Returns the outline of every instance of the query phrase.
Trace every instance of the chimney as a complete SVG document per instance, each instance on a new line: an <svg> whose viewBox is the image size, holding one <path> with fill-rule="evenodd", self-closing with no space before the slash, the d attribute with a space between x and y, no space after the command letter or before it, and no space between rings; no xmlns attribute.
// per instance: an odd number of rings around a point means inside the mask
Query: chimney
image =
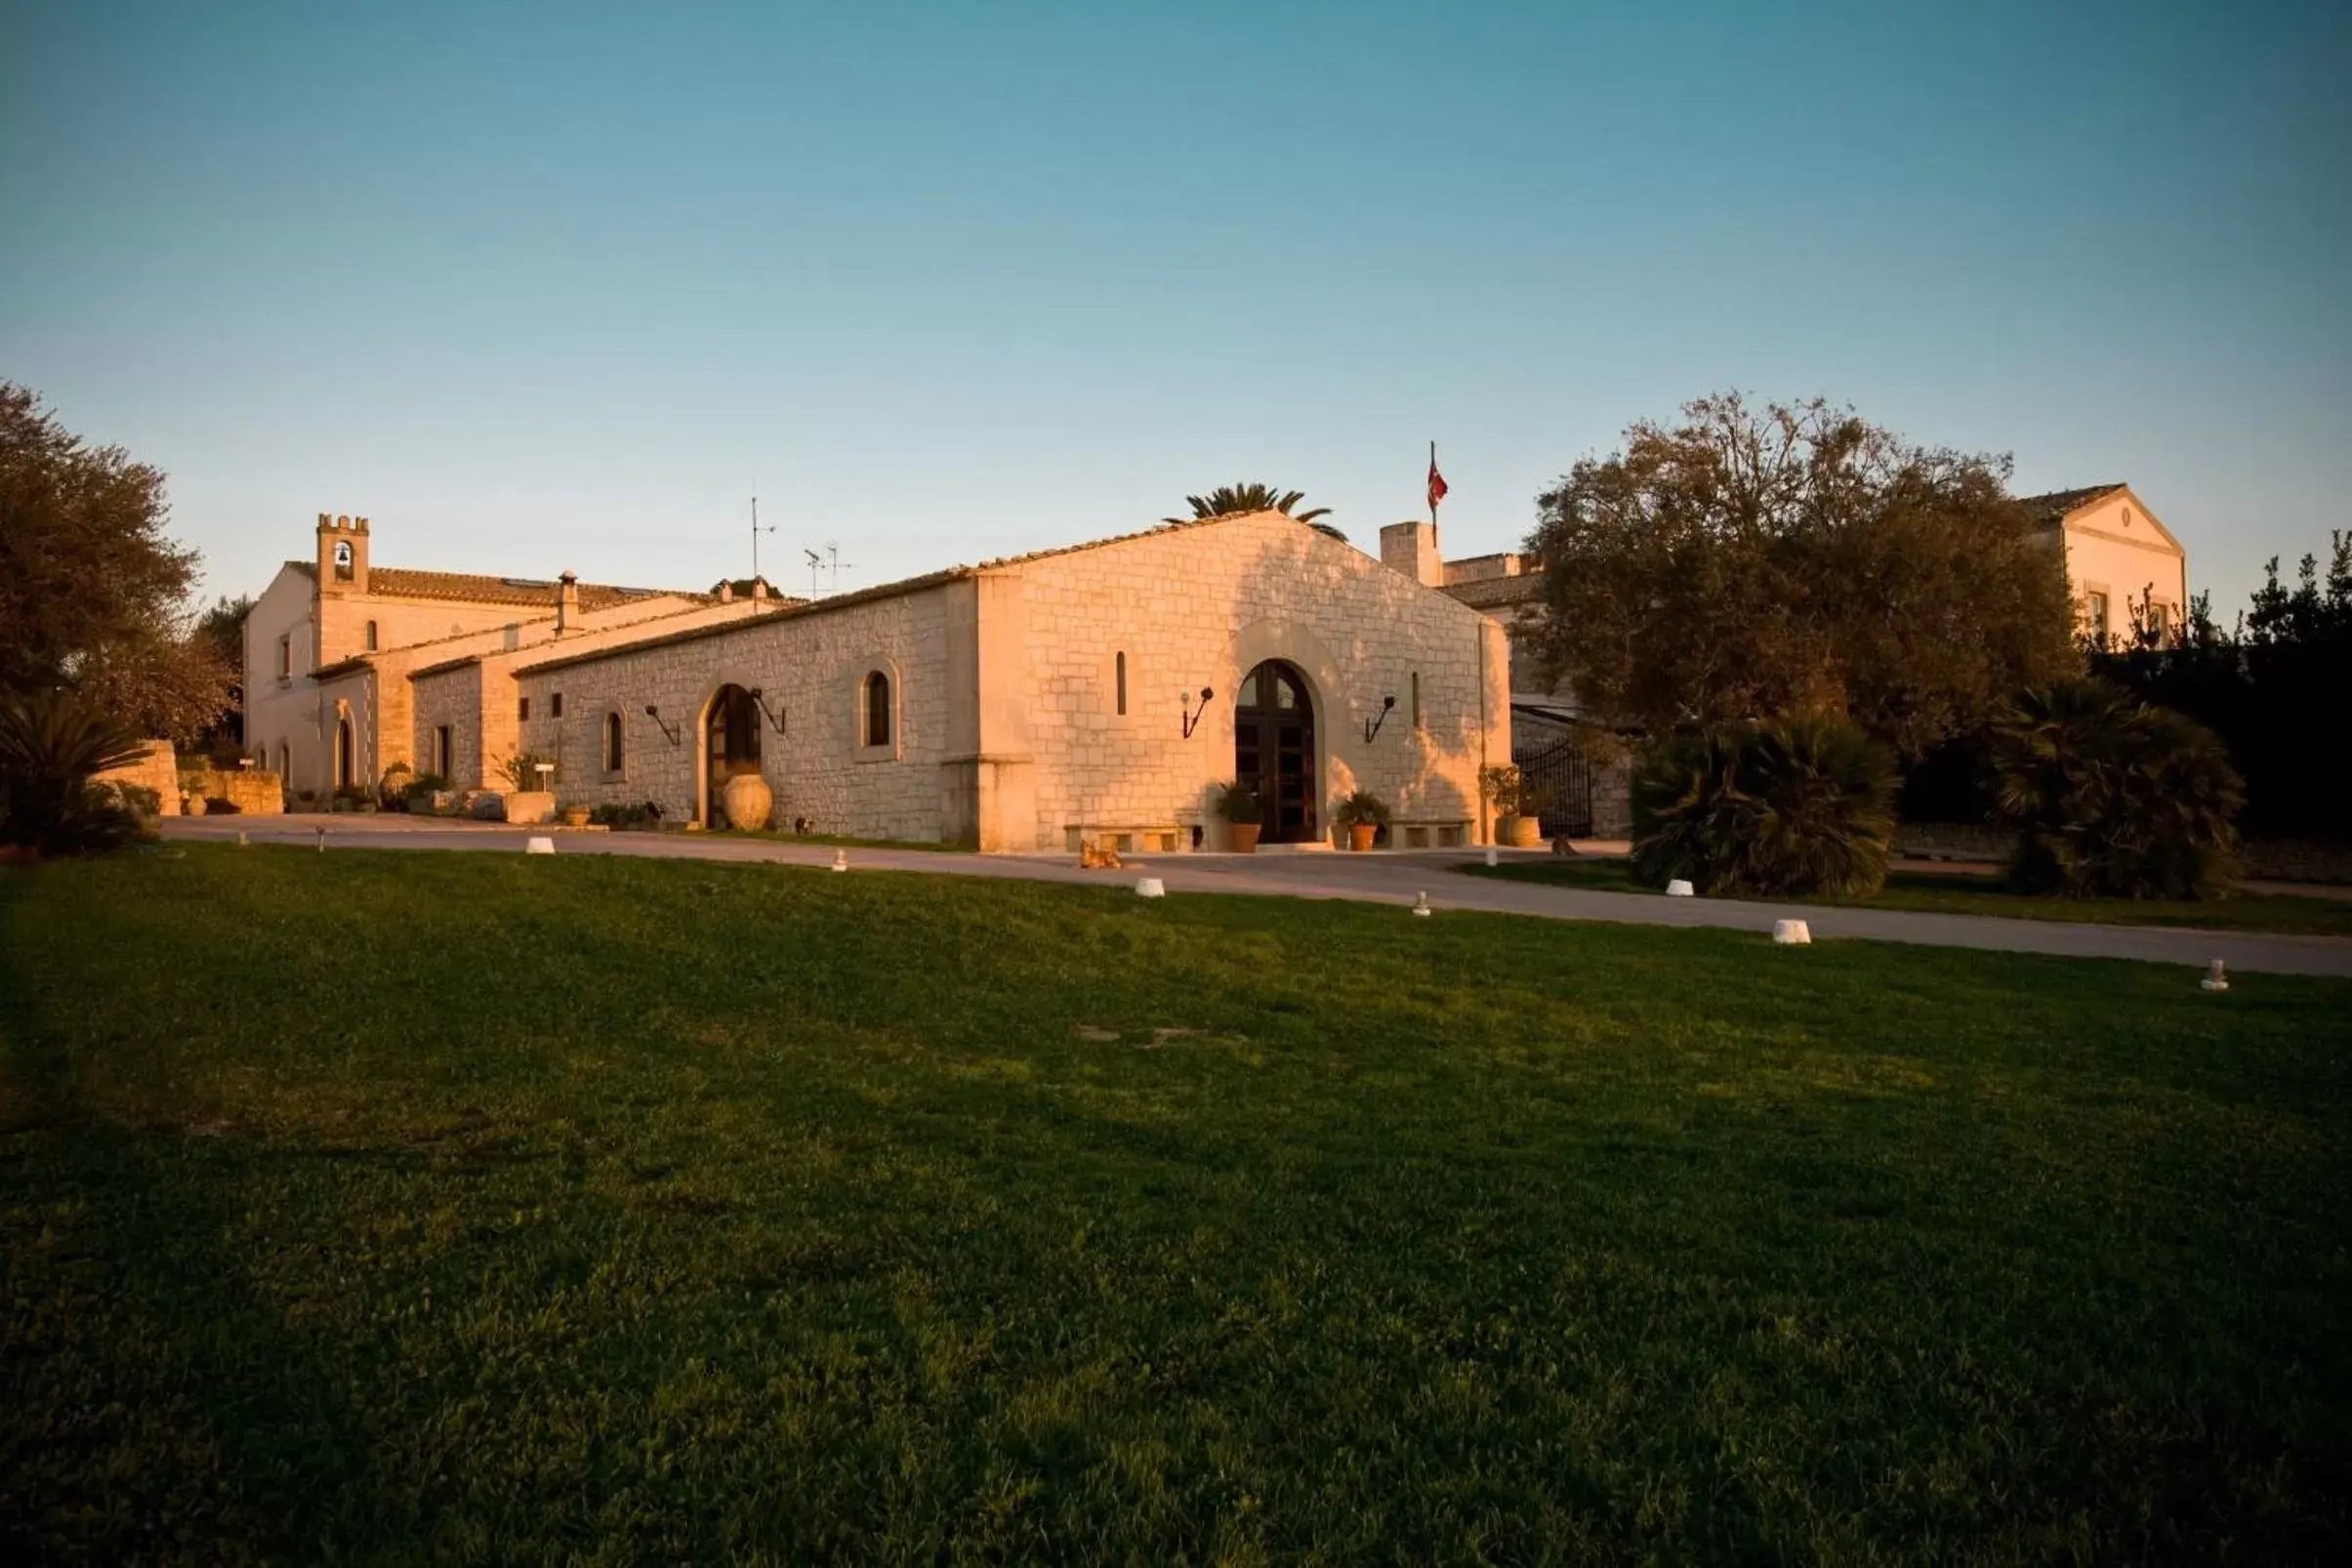
<svg viewBox="0 0 2352 1568"><path fill-rule="evenodd" d="M556 633L558 637L579 629L580 608L576 573L566 570L561 574L557 604Z"/></svg>
<svg viewBox="0 0 2352 1568"><path fill-rule="evenodd" d="M1435 524L1416 520L1390 524L1381 529L1381 558L1384 565L1429 588L1442 588L1444 580L1444 568L1439 554Z"/></svg>
<svg viewBox="0 0 2352 1568"><path fill-rule="evenodd" d="M734 597L732 583L728 580L722 580L718 586L717 593L719 602L722 604L732 603Z"/></svg>
<svg viewBox="0 0 2352 1568"><path fill-rule="evenodd" d="M764 601L768 596L767 586L763 578L757 577L753 580L751 592L752 597L755 601Z"/></svg>

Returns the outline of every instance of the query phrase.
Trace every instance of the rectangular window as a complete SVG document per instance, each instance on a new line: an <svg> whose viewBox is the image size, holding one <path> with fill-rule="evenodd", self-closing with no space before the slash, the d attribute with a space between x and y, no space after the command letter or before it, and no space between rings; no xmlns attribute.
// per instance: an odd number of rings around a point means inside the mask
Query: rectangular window
<svg viewBox="0 0 2352 1568"><path fill-rule="evenodd" d="M551 713L553 718L559 719L563 716L563 697L559 691L551 694Z"/></svg>
<svg viewBox="0 0 2352 1568"><path fill-rule="evenodd" d="M2169 628L2168 607L2164 603L2152 602L2149 607L2147 617L2150 630L2160 639L2166 636Z"/></svg>
<svg viewBox="0 0 2352 1568"><path fill-rule="evenodd" d="M1417 730L1424 728L1420 675L1415 671L1410 677L1411 710L1411 720L1413 727Z"/></svg>
<svg viewBox="0 0 2352 1568"><path fill-rule="evenodd" d="M365 623L364 632L364 649L369 652L378 651L379 636L378 623L372 619Z"/></svg>
<svg viewBox="0 0 2352 1568"><path fill-rule="evenodd" d="M2103 641L2109 633L2109 600L2106 593L2092 592L2086 596L2086 616L2089 634L2093 640Z"/></svg>
<svg viewBox="0 0 2352 1568"><path fill-rule="evenodd" d="M445 724L435 727L435 772L445 780L450 778L452 771L453 754L451 726Z"/></svg>
<svg viewBox="0 0 2352 1568"><path fill-rule="evenodd" d="M289 679L291 672L291 653L290 637L281 637L277 643L277 675L279 679Z"/></svg>
<svg viewBox="0 0 2352 1568"><path fill-rule="evenodd" d="M1116 713L1122 717L1128 713L1127 655L1122 651L1117 653L1115 662Z"/></svg>
<svg viewBox="0 0 2352 1568"><path fill-rule="evenodd" d="M523 722L527 722L530 717L530 698L526 695L519 697L518 708L518 719Z"/></svg>

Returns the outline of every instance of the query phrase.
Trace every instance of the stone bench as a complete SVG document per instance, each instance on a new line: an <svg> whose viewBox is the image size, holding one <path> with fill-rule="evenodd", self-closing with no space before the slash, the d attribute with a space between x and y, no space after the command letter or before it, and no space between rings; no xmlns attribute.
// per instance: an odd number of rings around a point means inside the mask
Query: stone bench
<svg viewBox="0 0 2352 1568"><path fill-rule="evenodd" d="M1065 851L1078 854L1089 844L1123 854L1138 852L1180 852L1194 847L1197 825L1182 823L1085 823L1064 825Z"/></svg>
<svg viewBox="0 0 2352 1568"><path fill-rule="evenodd" d="M1388 825L1387 847L1393 849L1432 848L1461 848L1469 846L1473 826L1471 818L1393 818Z"/></svg>

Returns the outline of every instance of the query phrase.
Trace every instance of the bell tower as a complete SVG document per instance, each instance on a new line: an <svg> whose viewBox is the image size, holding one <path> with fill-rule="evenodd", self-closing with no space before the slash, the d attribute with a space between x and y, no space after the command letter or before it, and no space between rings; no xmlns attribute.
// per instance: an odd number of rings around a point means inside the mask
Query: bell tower
<svg viewBox="0 0 2352 1568"><path fill-rule="evenodd" d="M365 595L368 591L369 554L369 518L321 513L317 516L316 538L316 565L318 586L322 595Z"/></svg>

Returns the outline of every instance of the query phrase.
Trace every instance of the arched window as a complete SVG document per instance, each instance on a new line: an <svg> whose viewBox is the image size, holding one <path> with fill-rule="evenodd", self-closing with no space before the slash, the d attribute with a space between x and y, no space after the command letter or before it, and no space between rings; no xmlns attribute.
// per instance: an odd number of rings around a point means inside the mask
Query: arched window
<svg viewBox="0 0 2352 1568"><path fill-rule="evenodd" d="M880 670L867 675L864 687L863 744L869 747L885 747L891 744L891 694L889 678Z"/></svg>
<svg viewBox="0 0 2352 1568"><path fill-rule="evenodd" d="M625 757L623 718L617 711L605 715L603 726L603 767L606 772L616 773L622 770Z"/></svg>
<svg viewBox="0 0 2352 1568"><path fill-rule="evenodd" d="M364 650L370 652L377 651L379 646L379 634L378 623L374 620L370 620L365 623L364 632Z"/></svg>

